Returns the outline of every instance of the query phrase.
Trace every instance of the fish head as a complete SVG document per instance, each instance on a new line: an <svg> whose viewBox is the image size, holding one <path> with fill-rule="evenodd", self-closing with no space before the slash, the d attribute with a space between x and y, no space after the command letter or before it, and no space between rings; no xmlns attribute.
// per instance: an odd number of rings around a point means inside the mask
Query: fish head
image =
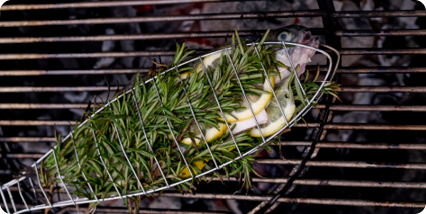
<svg viewBox="0 0 426 214"><path fill-rule="evenodd" d="M289 42L301 44L317 48L319 47L318 39L313 37L310 30L304 26L298 25L291 25L285 27L274 30L268 38L269 41ZM287 50L295 68L299 65L300 67L297 73L299 77L305 70L306 64L311 61L311 57L315 54L315 50L304 47L298 46L288 47ZM291 68L291 64L288 58L284 48L277 51L276 56L277 59L290 68ZM279 68L281 77L278 81L282 81L290 75L289 69L283 68Z"/></svg>
<svg viewBox="0 0 426 214"><path fill-rule="evenodd" d="M311 33L308 28L305 27L301 25L290 25L285 27L274 30L271 33L267 40L270 41L279 41L279 42L283 41L287 42L302 43L304 39L305 40L306 40L310 39L311 35Z"/></svg>

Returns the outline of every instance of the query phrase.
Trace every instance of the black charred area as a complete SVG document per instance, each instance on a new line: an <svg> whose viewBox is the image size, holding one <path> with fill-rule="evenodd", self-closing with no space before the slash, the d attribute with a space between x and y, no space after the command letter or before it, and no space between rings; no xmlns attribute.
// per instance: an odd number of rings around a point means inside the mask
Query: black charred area
<svg viewBox="0 0 426 214"><path fill-rule="evenodd" d="M336 0L266 0L261 1L224 1L212 3L172 4L30 10L2 11L0 15L0 38L47 37L80 37L104 35L125 35L182 33L224 31L232 32L235 26L241 31L252 31L258 33L269 28L274 29L293 24L303 25L314 30L321 43L327 44L338 49L411 49L426 48L425 35L387 36L337 36L336 32L348 30L352 33L359 31L402 30L426 30L426 16L414 17L401 17L339 18L332 15L337 12L423 10L424 6L419 2L412 0ZM426 144L426 132L409 130L324 130L319 142L347 142L360 144L383 143L391 145L393 149L371 149L321 148L311 161L360 161L389 166L382 168L372 167L362 168L340 167L305 167L300 179L316 179L325 180L319 185L297 185L282 197L379 201L426 202L426 188L351 187L329 185L328 180L391 182L424 182L426 178L426 169L402 169L393 167L405 163L426 163L426 151L399 149L398 144ZM6 71L84 71L122 69L145 70L153 64L145 56L91 58L56 57L20 60L20 54L49 54L154 51L174 51L176 43L185 42L191 49L213 49L230 41L231 34L227 37L171 39L65 42L0 43L0 88L21 87L71 87L88 86L111 87L110 97L115 91L117 85L124 86L130 83L137 72L95 74L29 75L1 75ZM404 87L425 86L426 75L426 56L422 54L367 54L363 55L343 55L340 67L345 69L370 68L382 68L384 72L342 72L334 79L343 86L399 86ZM254 182L254 190L246 190L240 183L224 177L223 181L202 182L196 185L194 198L145 198L141 204L141 210L199 211L235 213L247 213L259 205L260 201L226 199L200 199L196 196L201 193L270 196L279 184ZM56 143L47 141L29 143L25 141L11 142L1 139L13 137L54 137L54 126L16 126L0 124L0 170L3 170L0 180L2 185L28 169L35 159L9 158L7 154L44 154ZM242 13L238 19L184 21L140 22L36 26L1 27L2 22L32 20L48 21L55 20L76 20L100 18L130 18L160 16L178 16L202 14ZM103 103L107 97L108 91L67 91L63 92L0 92L0 104L24 103L65 104L87 104L96 102ZM347 111L331 111L331 120L325 123L413 125L425 125L426 111ZM280 203L271 213L322 213L337 214L368 213L405 214L418 213L423 209L394 207L326 205L307 203ZM426 94L394 92L384 93L350 93L341 92L341 100L333 104L355 105L426 106ZM80 120L85 108L61 109L28 109L0 108L0 122L24 120L39 121L75 121ZM295 165L263 164L254 164L254 169L266 178L288 178ZM281 136L281 141L311 141L316 137L315 128L296 127ZM268 12L293 11L308 11L320 10L326 12L318 16L313 15L284 17L269 17ZM281 151L283 157L290 160L303 158L304 146L282 146ZM76 2L68 0L11 0L4 5L33 4L55 4ZM280 159L279 146L273 145L273 154L261 149L258 158ZM304 118L309 123L320 123L324 118L313 108ZM101 208L117 208L127 212L123 201L102 203ZM420 68L411 72L386 72L387 68ZM172 56L152 56L157 62L170 63ZM64 136L70 132L70 126L57 126L56 130ZM311 65L325 64L323 59L313 57ZM51 213L73 213L61 208L54 208ZM246 18L245 14L258 13L258 18ZM21 197L15 191L14 197Z"/></svg>

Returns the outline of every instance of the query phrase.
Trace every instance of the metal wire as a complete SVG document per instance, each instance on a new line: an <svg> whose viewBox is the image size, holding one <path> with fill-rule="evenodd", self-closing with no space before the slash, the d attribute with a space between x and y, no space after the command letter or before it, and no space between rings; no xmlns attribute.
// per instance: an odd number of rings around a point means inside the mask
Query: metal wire
<svg viewBox="0 0 426 214"><path fill-rule="evenodd" d="M41 184L37 167L37 163L35 161L34 166L34 168L36 172L37 179L39 186L39 187L41 190L45 198L47 203L48 203L50 208L52 208L52 205L50 201L46 195L46 194Z"/></svg>
<svg viewBox="0 0 426 214"><path fill-rule="evenodd" d="M80 161L77 150L75 143L74 136L73 137L74 133L74 130L72 130L71 133L71 139L75 153L75 154L77 161L78 166L82 174L84 179L87 183L88 186L90 190L93 194L95 199L99 202L99 201L94 191L93 190L93 189L84 172L81 166Z"/></svg>
<svg viewBox="0 0 426 214"><path fill-rule="evenodd" d="M133 173L138 183L141 188L143 193L146 194L145 190L137 174L134 169L134 168L127 155L127 154L126 150L125 150L121 140L120 135L117 128L116 124L114 123L113 125L116 133L117 135L118 141L120 145L122 151L127 162L128 162L129 166ZM108 106L110 106L110 110L113 111L111 105Z"/></svg>
<svg viewBox="0 0 426 214"><path fill-rule="evenodd" d="M140 109L139 108L138 103L135 97L134 90L132 89L133 101L134 99L136 109L137 111L140 122L145 138L147 144L150 151L150 152L154 153L153 149L152 149L150 141L148 139L144 125L141 115ZM169 187L169 185L161 167L156 157L154 155L154 159L157 165L158 168L159 166L159 170L165 182L167 187Z"/></svg>
<svg viewBox="0 0 426 214"><path fill-rule="evenodd" d="M122 198L123 198L119 191L118 190L118 189L105 163L101 154L98 144L94 130L92 128L92 132L94 139L95 143L99 156L100 159L104 167L104 168L108 175L118 195ZM93 128L93 126L91 123L91 127Z"/></svg>
<svg viewBox="0 0 426 214"><path fill-rule="evenodd" d="M191 113L199 131L201 136L205 143L211 156L213 161L216 168L216 169L220 169L219 168L213 154L202 130L199 124L198 120L195 115L195 113L193 110L193 108L188 96L188 94L186 90L186 86L184 85L178 69L179 68L175 67L175 70L178 75L178 77L184 91L185 96L186 96L189 107L191 111Z"/></svg>
<svg viewBox="0 0 426 214"><path fill-rule="evenodd" d="M179 142L177 142L176 138L172 129L168 118L166 118L166 122L167 124L173 139L176 145L183 160L192 178L194 175L192 171L192 170L191 166L190 168L185 157L180 147ZM154 85L158 98L159 102L162 108L163 107L164 107L161 96L160 95L156 82L156 79L153 79L152 82ZM165 116L166 114L166 113L163 109L162 111Z"/></svg>
<svg viewBox="0 0 426 214"><path fill-rule="evenodd" d="M209 76L206 69L207 69L204 64L203 59L202 61L201 57L198 57L203 69L204 75L206 75L208 81L210 86L210 88L220 111L222 118L225 123L233 141L239 154L240 159L242 156L242 155L231 129L223 111L220 103L217 97L216 92Z"/></svg>
<svg viewBox="0 0 426 214"><path fill-rule="evenodd" d="M270 78L265 78L269 85L276 102L276 103L280 103L270 80L268 79ZM288 124L288 120L282 108L279 108L280 111L286 123L287 124ZM253 46L257 56L258 56L259 60L261 58L257 48L255 44L256 43L252 43L252 47ZM266 77L268 76L266 70L262 61L260 61L261 66L265 76Z"/></svg>
<svg viewBox="0 0 426 214"><path fill-rule="evenodd" d="M58 164L55 150L52 151L55 163L56 168L58 173L58 176L69 197L70 199L73 203L75 206L75 203L68 189L66 184L64 183L61 175L60 172Z"/></svg>
<svg viewBox="0 0 426 214"><path fill-rule="evenodd" d="M0 190L0 191L4 205L4 206L6 209L7 213L10 213L6 198L3 191L3 187L1 185Z"/></svg>
<svg viewBox="0 0 426 214"><path fill-rule="evenodd" d="M27 209L27 211L31 211L30 210L27 204L25 199L22 194L19 179L17 183L18 187L18 191L24 204ZM8 189L10 189L9 187Z"/></svg>
<svg viewBox="0 0 426 214"><path fill-rule="evenodd" d="M9 188L6 188L7 191L12 204L12 205L14 212L17 212L16 206L11 193Z"/></svg>

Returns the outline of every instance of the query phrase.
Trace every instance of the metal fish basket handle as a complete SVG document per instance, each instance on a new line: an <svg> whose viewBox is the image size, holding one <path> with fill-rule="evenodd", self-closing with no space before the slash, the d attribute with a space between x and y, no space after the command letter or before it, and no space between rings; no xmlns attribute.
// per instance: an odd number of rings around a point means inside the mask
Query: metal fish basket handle
<svg viewBox="0 0 426 214"><path fill-rule="evenodd" d="M284 42L264 42L264 45L282 45L291 65L291 72L297 72L287 49L287 45L299 46L305 48L311 49L326 56L328 60L328 69L323 81L314 95L310 100L306 97L306 93L302 86L298 75L295 75L297 82L302 90L303 94L307 100L307 104L292 120L288 121L281 107L280 109L286 125L270 137L265 138L260 130L262 142L245 153L241 153L233 134L222 110L219 100L213 87L211 79L207 74L206 68L203 62L203 58L224 51L228 60L230 61L238 83L243 93L244 100L248 105L252 115L255 120L256 128L261 129L246 95L230 56L229 51L231 47L215 51L198 57L180 64L160 74L163 75L168 72L179 72L179 67L198 61L202 64L203 71L206 76L223 119L227 126L234 143L239 154L236 158L221 165L218 165L207 143L206 146L212 158L215 167L207 171L193 175L190 169L191 177L176 183L168 183L168 182L160 166L159 170L165 182L165 186L158 188L145 190L138 180L141 190L137 193L122 195L113 181L114 190L118 193L105 198L99 198L94 194L95 199L81 198L73 197L59 172L59 168L56 155L53 149L48 152L41 158L36 161L31 167L35 169L36 175L34 184L32 176L24 176L16 178L5 184L1 185L0 191L4 209L6 208L7 213L22 213L49 208L91 203L96 203L113 200L148 194L160 191L192 180L193 177L198 178L220 169L236 160L240 159L245 156L254 153L261 147L269 142L284 130L291 127L313 107L313 103L318 101L322 95L320 92L323 88L326 82L332 80L334 76L340 61L340 55L338 51L329 46L321 44L320 46L330 50L336 54L336 62L333 63L332 57L326 51L313 47L301 44L282 41ZM53 154L60 181L59 185L64 188L68 196L68 199L54 202L49 200L41 184L39 174L37 169L40 162L48 157L52 152ZM20 182L26 182L37 200L37 193L36 188L39 188L46 202L31 206L26 202ZM117 127L114 125L114 130L117 134L119 143L126 160L130 165L133 175L137 177L135 172L123 146ZM172 137L177 146L178 151L183 158L185 164L188 170L189 166L176 138L167 119L166 121ZM207 142L204 135L200 125L196 118L191 102L187 95L187 101L197 127L201 131L201 136L205 142ZM93 117L104 109L111 108L111 104L125 95L121 95L111 100L104 106L99 109L93 114L89 118ZM141 113L139 107L135 105L146 141L149 142L142 121ZM99 148L96 146L99 156L101 162L111 181L112 177L101 155ZM161 106L163 106L160 93L156 83L152 78L145 82L153 82ZM10 188L17 188L20 196L13 198ZM137 104L133 87L124 94L130 94ZM73 137L74 130L63 139L62 143ZM22 201L24 208L20 209L16 206L16 201ZM250 46L254 45L258 58L260 56L256 47L257 43L246 44ZM272 90L274 99L278 102L277 94ZM82 127L89 120L85 120L77 128ZM87 177L82 169L82 177L87 181ZM267 73L263 64L261 64L264 73L267 77ZM270 87L273 88L271 83L268 78L264 78L268 81ZM154 157L156 165L159 166L158 159ZM93 192L92 186L88 183L89 190ZM96 138L95 132L92 130L95 142ZM148 143L150 151L153 152L151 145ZM76 159L80 160L76 151ZM184 93L188 93L184 86ZM80 162L77 166L81 169ZM183 80L179 77L181 84Z"/></svg>

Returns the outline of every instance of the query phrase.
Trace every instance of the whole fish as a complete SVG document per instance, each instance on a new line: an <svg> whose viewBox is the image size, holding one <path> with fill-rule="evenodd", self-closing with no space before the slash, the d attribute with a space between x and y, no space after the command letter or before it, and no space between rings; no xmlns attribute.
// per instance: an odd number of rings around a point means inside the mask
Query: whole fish
<svg viewBox="0 0 426 214"><path fill-rule="evenodd" d="M101 108L93 108L93 114L77 123L73 131L63 140L57 135L57 145L33 165L35 172L35 186L49 188L51 192L42 191L42 205L36 206L32 210L83 203L90 203L92 208L103 201L122 199L132 212L138 209L141 195L146 195L173 187L183 192L194 189L193 181L209 173L212 177L233 176L242 179L245 186L250 187L250 175L255 172L250 165L254 158L252 154L266 137L276 135L293 119L298 108L302 105L307 106L303 99L314 99L319 93L312 93L324 86L311 88L307 87L306 97L293 95L294 90L300 90L296 80L304 71L319 44L308 29L302 26L292 25L259 35L255 35L240 39L237 30L231 44L204 56L184 61L193 52L186 49L184 45L178 45L174 60L168 65L154 63L146 81L138 74L131 89L118 94ZM53 203L54 184L59 184L69 197L60 203ZM281 41L296 43L312 47L308 48L297 45L290 45L284 49L282 45L267 43Z"/></svg>

